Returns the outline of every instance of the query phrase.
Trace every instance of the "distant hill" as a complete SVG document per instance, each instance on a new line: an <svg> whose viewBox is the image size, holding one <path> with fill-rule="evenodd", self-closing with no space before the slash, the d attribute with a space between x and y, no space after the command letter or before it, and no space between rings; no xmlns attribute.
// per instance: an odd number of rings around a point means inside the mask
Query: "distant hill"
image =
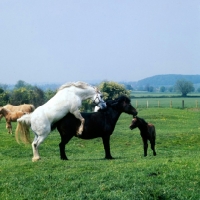
<svg viewBox="0 0 200 200"><path fill-rule="evenodd" d="M148 85L155 87L164 86L174 86L177 80L181 80L184 79L184 80L192 82L194 84L200 84L200 75L184 75L172 74L169 74L165 75L157 75L143 79L139 81L133 84L140 87Z"/></svg>

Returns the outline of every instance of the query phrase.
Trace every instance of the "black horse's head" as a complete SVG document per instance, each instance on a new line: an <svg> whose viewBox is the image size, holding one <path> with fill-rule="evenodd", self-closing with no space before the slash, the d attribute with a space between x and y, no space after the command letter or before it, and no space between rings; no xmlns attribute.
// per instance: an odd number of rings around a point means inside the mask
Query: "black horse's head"
<svg viewBox="0 0 200 200"><path fill-rule="evenodd" d="M110 100L106 102L107 106L110 106L121 111L122 112L126 112L124 113L130 114L134 116L136 116L138 112L137 111L131 104L131 100L127 97L123 95L124 96L121 96L117 98L114 100Z"/></svg>

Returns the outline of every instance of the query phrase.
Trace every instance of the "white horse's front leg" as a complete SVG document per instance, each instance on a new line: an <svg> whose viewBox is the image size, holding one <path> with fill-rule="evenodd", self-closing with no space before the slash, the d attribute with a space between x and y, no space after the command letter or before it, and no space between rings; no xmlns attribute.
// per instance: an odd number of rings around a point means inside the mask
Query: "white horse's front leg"
<svg viewBox="0 0 200 200"><path fill-rule="evenodd" d="M77 135L81 135L83 131L85 119L81 116L81 114L79 110L77 110L73 112L74 116L81 121L81 124L78 130L77 131Z"/></svg>

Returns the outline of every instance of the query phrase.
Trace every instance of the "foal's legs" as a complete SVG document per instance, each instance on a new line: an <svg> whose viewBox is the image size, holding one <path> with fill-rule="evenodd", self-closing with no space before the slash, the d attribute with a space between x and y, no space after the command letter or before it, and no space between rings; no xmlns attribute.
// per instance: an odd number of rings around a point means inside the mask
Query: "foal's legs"
<svg viewBox="0 0 200 200"><path fill-rule="evenodd" d="M81 135L83 131L85 119L81 116L81 114L79 110L77 110L71 113L74 114L75 117L81 121L81 124L78 130L77 131L77 135Z"/></svg>
<svg viewBox="0 0 200 200"><path fill-rule="evenodd" d="M145 158L147 155L148 144L147 140L148 142L147 138L142 137L144 138L142 138L143 142L144 154Z"/></svg>
<svg viewBox="0 0 200 200"><path fill-rule="evenodd" d="M154 137L151 141L150 139L151 147L152 151L153 149L153 155L156 156L155 145L155 139Z"/></svg>

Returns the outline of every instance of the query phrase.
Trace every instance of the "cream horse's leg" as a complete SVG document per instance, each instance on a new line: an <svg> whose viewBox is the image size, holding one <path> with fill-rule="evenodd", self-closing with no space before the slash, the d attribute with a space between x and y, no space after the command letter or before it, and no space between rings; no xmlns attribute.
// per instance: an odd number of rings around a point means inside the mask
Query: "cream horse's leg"
<svg viewBox="0 0 200 200"><path fill-rule="evenodd" d="M8 129L8 134L12 134L12 127L11 122L6 122L6 129Z"/></svg>
<svg viewBox="0 0 200 200"><path fill-rule="evenodd" d="M77 110L72 113L72 115L73 113L75 117L81 121L81 124L78 130L77 131L77 135L81 135L83 131L85 119L81 116L81 114L79 110Z"/></svg>

